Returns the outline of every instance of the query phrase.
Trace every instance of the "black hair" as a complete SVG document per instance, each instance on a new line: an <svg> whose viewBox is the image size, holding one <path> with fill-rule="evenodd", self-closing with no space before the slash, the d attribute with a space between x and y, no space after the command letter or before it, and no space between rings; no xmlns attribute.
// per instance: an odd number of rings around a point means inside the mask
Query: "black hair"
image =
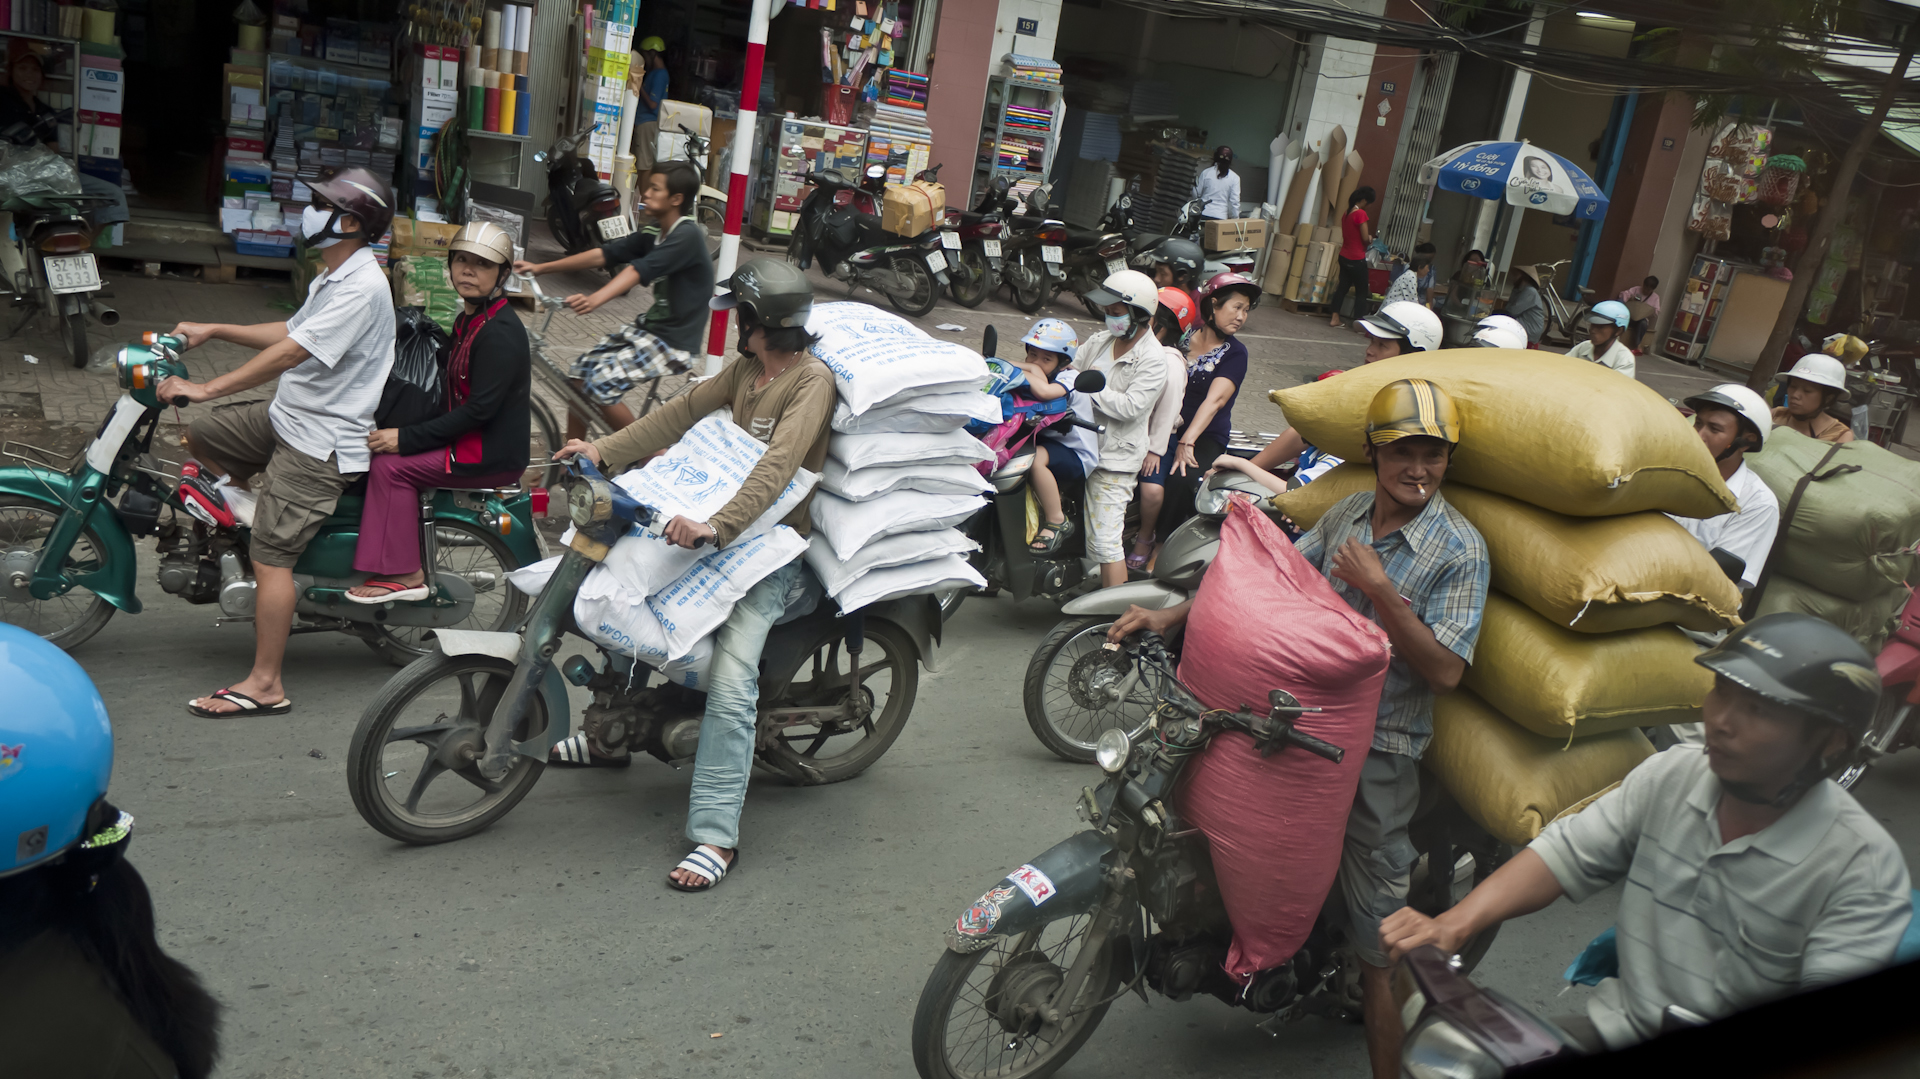
<svg viewBox="0 0 1920 1079"><path fill-rule="evenodd" d="M691 216L695 211L701 179L700 172L688 161L669 161L656 166L652 171L660 176L670 198L678 195L681 201L677 212L682 215Z"/></svg>
<svg viewBox="0 0 1920 1079"><path fill-rule="evenodd" d="M1152 320L1152 331L1161 344L1177 344L1183 332L1179 324L1178 318L1170 308L1161 303L1157 308Z"/></svg>
<svg viewBox="0 0 1920 1079"><path fill-rule="evenodd" d="M1437 253L1437 248L1432 242L1423 242L1416 245L1413 249L1413 254L1417 255L1424 254L1432 255Z"/></svg>
<svg viewBox="0 0 1920 1079"><path fill-rule="evenodd" d="M0 956L14 951L44 932L62 932L88 963L97 969L137 1023L172 1060L181 1079L206 1079L218 1058L219 1005L192 970L165 953L157 940L151 895L141 875L126 860L117 857L98 869L71 855L60 861L0 879Z"/></svg>
<svg viewBox="0 0 1920 1079"><path fill-rule="evenodd" d="M1362 186L1355 189L1349 199L1348 207L1349 211L1362 204L1370 204L1376 200L1376 194L1373 188L1369 186Z"/></svg>
<svg viewBox="0 0 1920 1079"><path fill-rule="evenodd" d="M1429 268L1434 261L1434 254L1430 252L1420 252L1416 250L1409 264L1412 270L1419 271Z"/></svg>
<svg viewBox="0 0 1920 1079"><path fill-rule="evenodd" d="M1208 294L1200 300L1200 313L1207 326L1220 336L1226 336L1215 321L1216 299L1225 297L1236 291L1249 292L1249 312L1258 306L1260 298L1259 290L1250 284L1236 283L1221 288Z"/></svg>
<svg viewBox="0 0 1920 1079"><path fill-rule="evenodd" d="M1217 177L1223 179L1227 174L1234 156L1232 148L1224 144L1215 148L1214 155L1214 161L1217 171Z"/></svg>
<svg viewBox="0 0 1920 1079"><path fill-rule="evenodd" d="M737 307L737 323L739 328L738 351L744 355L756 355L748 346L748 338L755 328L764 329L767 347L775 351L795 353L807 351L821 339L803 327L777 327L764 325L756 320L750 306Z"/></svg>
<svg viewBox="0 0 1920 1079"><path fill-rule="evenodd" d="M1465 258L1469 261L1477 257L1484 261L1486 257L1485 253L1478 249L1470 249Z"/></svg>
<svg viewBox="0 0 1920 1079"><path fill-rule="evenodd" d="M1657 288L1659 285L1659 280L1656 276L1648 275L1643 282L1643 287L1652 288Z"/></svg>

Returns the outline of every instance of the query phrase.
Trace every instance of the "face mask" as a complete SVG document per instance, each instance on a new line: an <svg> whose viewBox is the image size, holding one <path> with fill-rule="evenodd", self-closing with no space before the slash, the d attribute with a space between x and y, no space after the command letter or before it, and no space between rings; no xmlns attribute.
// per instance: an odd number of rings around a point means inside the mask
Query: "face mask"
<svg viewBox="0 0 1920 1079"><path fill-rule="evenodd" d="M309 205L302 211L302 229L303 237L312 242L309 246L322 249L340 242L340 237L332 237L316 241L315 237L326 231L335 213Z"/></svg>
<svg viewBox="0 0 1920 1079"><path fill-rule="evenodd" d="M1104 316L1106 328L1117 337L1127 337L1131 331L1131 316L1127 314L1115 315L1109 314Z"/></svg>

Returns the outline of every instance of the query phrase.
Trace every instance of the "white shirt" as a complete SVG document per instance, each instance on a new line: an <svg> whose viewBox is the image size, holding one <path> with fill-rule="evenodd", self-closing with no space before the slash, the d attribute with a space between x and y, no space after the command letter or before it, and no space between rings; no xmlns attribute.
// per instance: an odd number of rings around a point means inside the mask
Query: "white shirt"
<svg viewBox="0 0 1920 1079"><path fill-rule="evenodd" d="M1094 431L1063 423L1047 428L1048 442L1067 448L1078 458L1084 474L1090 474L1098 465L1098 450ZM1071 395L1072 411L1075 418L1087 423L1096 423L1091 395L1071 390L1078 372L1069 364L1056 374L1056 381L1068 387Z"/></svg>
<svg viewBox="0 0 1920 1079"><path fill-rule="evenodd" d="M1148 430L1148 451L1164 457L1170 452L1172 435L1180 419L1188 375L1185 356L1176 347L1162 346L1165 350L1168 370L1167 381L1163 388L1150 416Z"/></svg>
<svg viewBox="0 0 1920 1079"><path fill-rule="evenodd" d="M1622 1048L1659 1034L1665 1007L1675 1004L1713 1020L1762 1002L1867 974L1890 963L1911 916L1910 878L1900 849L1883 827L1846 792L1829 780L1815 785L1777 821L1756 833L1723 843L1716 812L1722 791L1702 750L1678 746L1644 760L1614 789L1579 814L1551 823L1531 845L1572 901L1578 902L1625 878L1617 911L1618 977L1602 980L1587 1003L1587 1013L1610 1048Z"/></svg>
<svg viewBox="0 0 1920 1079"><path fill-rule="evenodd" d="M1596 358L1591 340L1585 340L1578 343L1567 353L1568 356L1593 362L1620 372L1630 378L1634 378L1636 371L1635 357L1632 352L1617 336L1604 354Z"/></svg>
<svg viewBox="0 0 1920 1079"><path fill-rule="evenodd" d="M309 353L309 358L281 375L268 414L276 432L288 445L322 461L335 454L341 474L362 473L371 466L366 440L394 359L396 327L390 284L371 251L364 246L346 259L337 271L322 271L310 285L306 302L287 322L289 337Z"/></svg>
<svg viewBox="0 0 1920 1079"><path fill-rule="evenodd" d="M1740 584L1748 588L1756 584L1768 556L1778 528L1779 506L1771 488L1743 462L1726 483L1740 507L1738 511L1704 519L1688 518L1670 515L1710 551L1721 547L1747 560Z"/></svg>
<svg viewBox="0 0 1920 1079"><path fill-rule="evenodd" d="M1225 219L1235 219L1239 217L1240 183L1239 175L1230 168L1224 178L1217 175L1217 166L1210 164L1196 177L1192 197L1204 200L1200 212L1202 217Z"/></svg>
<svg viewBox="0 0 1920 1079"><path fill-rule="evenodd" d="M1132 475L1139 471L1147 451L1151 414L1169 373L1162 346L1150 332L1143 331L1129 351L1117 357L1113 355L1115 340L1111 332L1103 330L1093 335L1079 349L1075 360L1107 376L1106 388L1090 397L1096 421L1105 425L1107 431L1098 437L1098 468Z"/></svg>

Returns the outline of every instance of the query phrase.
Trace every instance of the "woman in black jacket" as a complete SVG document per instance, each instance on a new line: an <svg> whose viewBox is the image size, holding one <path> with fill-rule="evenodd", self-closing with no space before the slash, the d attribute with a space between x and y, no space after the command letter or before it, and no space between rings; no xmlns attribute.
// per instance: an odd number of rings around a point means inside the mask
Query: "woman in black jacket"
<svg viewBox="0 0 1920 1079"><path fill-rule="evenodd" d="M348 599L365 605L428 598L420 559L418 491L438 487L481 488L515 486L527 467L529 438L530 350L525 330L503 294L512 259L511 237L496 225L478 222L465 225L449 248L449 277L464 302L464 312L455 321L452 347L445 370L445 413L420 424L374 431L367 439L373 453L354 566L374 576L348 592Z"/></svg>

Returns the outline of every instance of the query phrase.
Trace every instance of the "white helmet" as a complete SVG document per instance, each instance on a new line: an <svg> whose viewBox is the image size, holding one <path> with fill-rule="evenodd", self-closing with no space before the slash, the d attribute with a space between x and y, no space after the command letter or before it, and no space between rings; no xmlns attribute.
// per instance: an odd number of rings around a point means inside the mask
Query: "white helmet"
<svg viewBox="0 0 1920 1079"><path fill-rule="evenodd" d="M1759 434L1762 448L1769 436L1772 426L1772 413L1762 397L1744 384L1724 383L1685 399L1684 403L1697 412L1706 407L1711 407L1730 410L1753 426Z"/></svg>
<svg viewBox="0 0 1920 1079"><path fill-rule="evenodd" d="M1790 371L1777 373L1774 380L1783 382L1790 378L1798 379L1811 383L1839 390L1844 394L1846 390L1844 367L1840 360L1824 354L1810 353L1801 357Z"/></svg>
<svg viewBox="0 0 1920 1079"><path fill-rule="evenodd" d="M1410 350L1430 352L1438 349L1442 341L1443 329L1439 317L1422 305L1411 301L1398 301L1387 305L1375 313L1359 320L1359 327L1370 335L1378 338L1402 340Z"/></svg>
<svg viewBox="0 0 1920 1079"><path fill-rule="evenodd" d="M1528 345L1525 330L1517 320L1505 314L1493 314L1482 319L1478 324L1472 342L1479 347L1526 349Z"/></svg>
<svg viewBox="0 0 1920 1079"><path fill-rule="evenodd" d="M1158 291L1151 278L1137 270L1126 269L1114 273L1107 277L1100 288L1092 290L1087 294L1087 300L1097 307L1104 308L1116 302L1124 303L1137 309L1141 318L1150 320L1158 306Z"/></svg>

